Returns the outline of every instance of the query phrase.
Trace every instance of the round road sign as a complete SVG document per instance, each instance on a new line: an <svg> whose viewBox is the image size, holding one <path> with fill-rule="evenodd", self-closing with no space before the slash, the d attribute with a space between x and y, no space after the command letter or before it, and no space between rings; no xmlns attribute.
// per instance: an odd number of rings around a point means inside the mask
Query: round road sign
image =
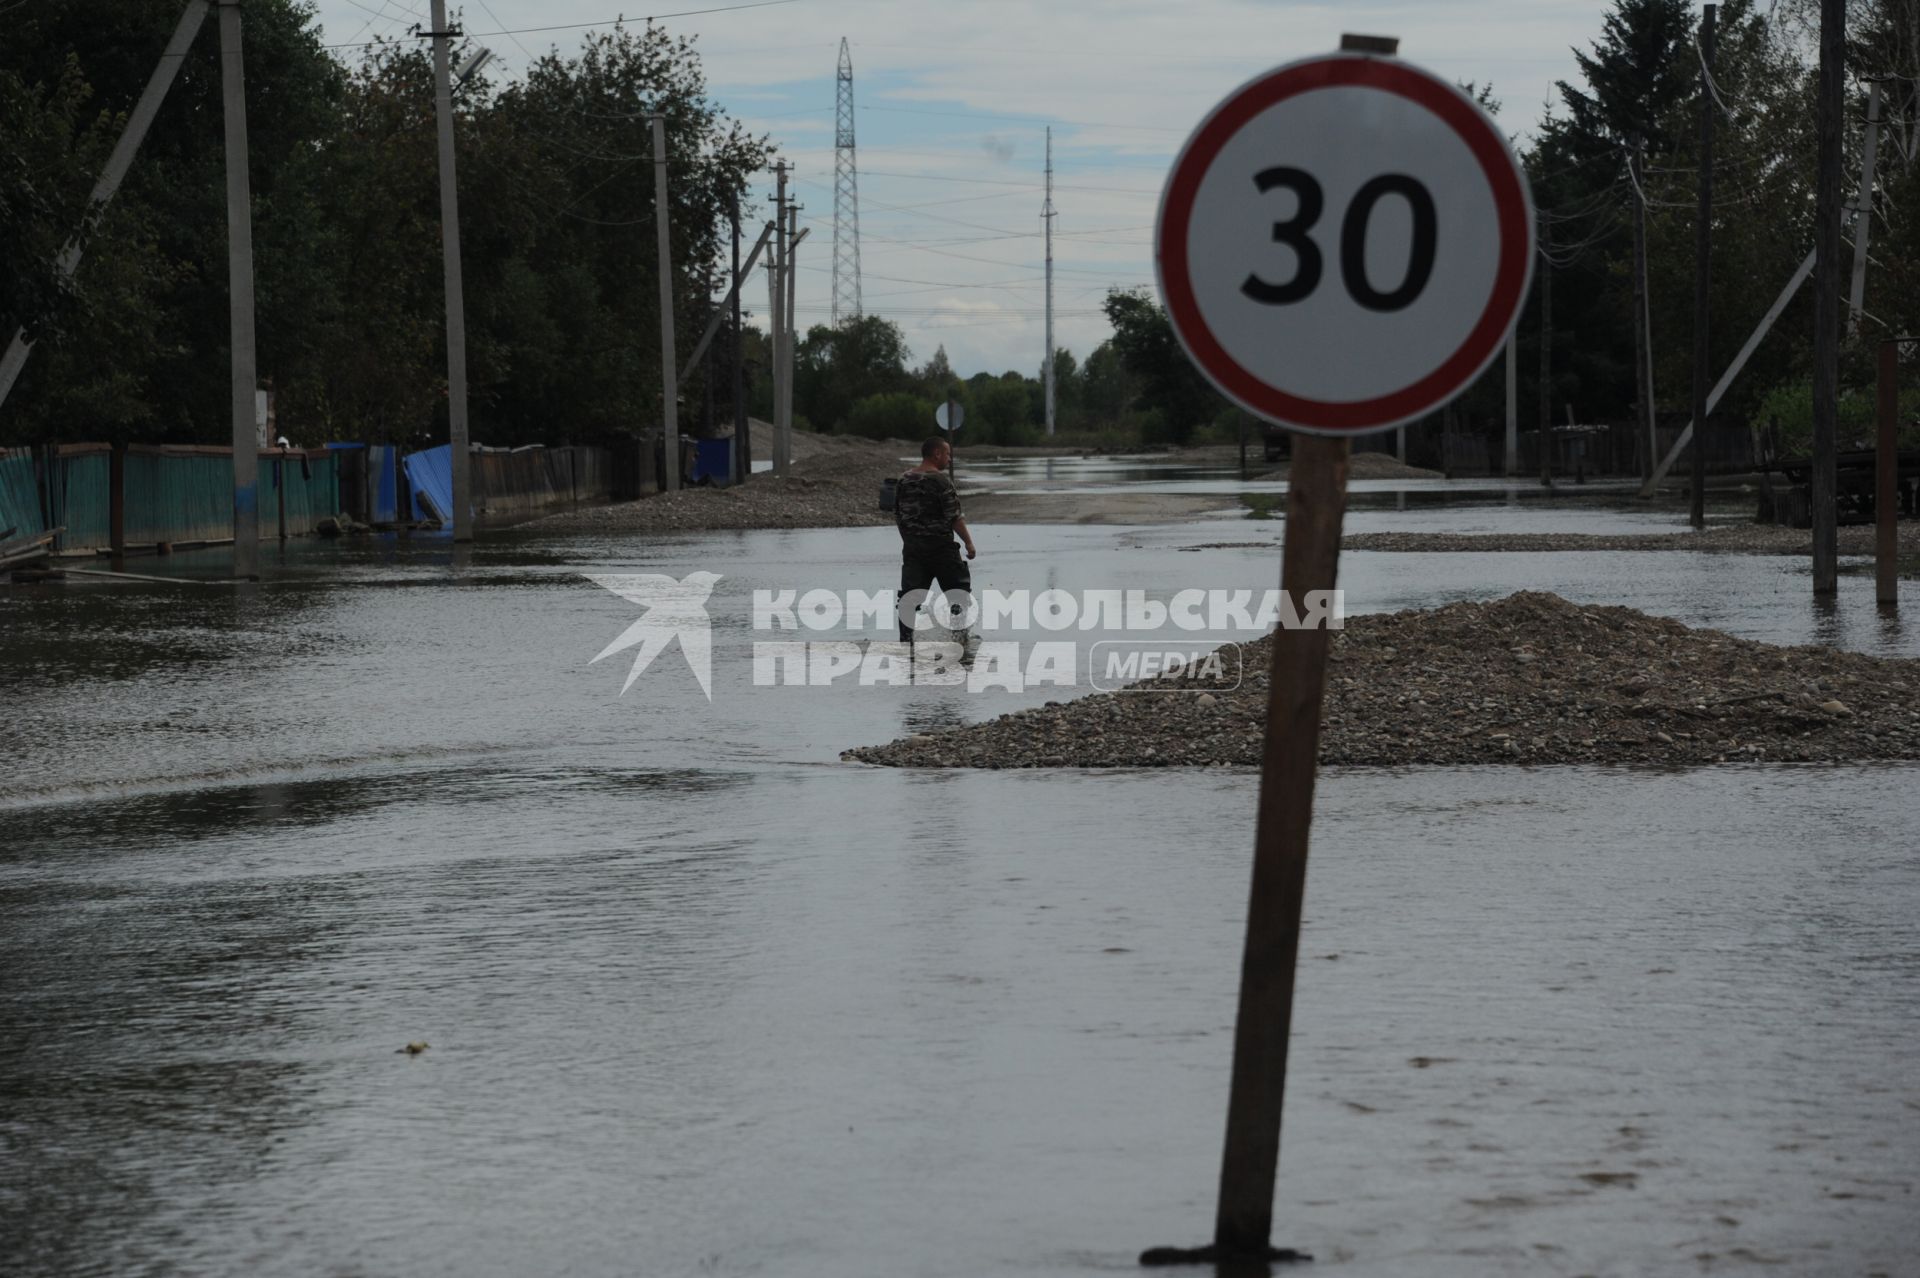
<svg viewBox="0 0 1920 1278"><path fill-rule="evenodd" d="M1156 272L1173 328L1196 365L1235 403L1269 420L1314 434L1347 435L1391 428L1430 413L1466 389L1503 346L1527 295L1533 260L1534 216L1525 176L1495 123L1454 85L1394 58L1333 53L1283 66L1244 84L1218 105L1189 137L1166 180L1156 230Z"/></svg>
<svg viewBox="0 0 1920 1278"><path fill-rule="evenodd" d="M960 429L964 421L964 406L956 402L944 402L936 407L934 415L937 427L943 431L951 433ZM949 410L953 416L949 425Z"/></svg>

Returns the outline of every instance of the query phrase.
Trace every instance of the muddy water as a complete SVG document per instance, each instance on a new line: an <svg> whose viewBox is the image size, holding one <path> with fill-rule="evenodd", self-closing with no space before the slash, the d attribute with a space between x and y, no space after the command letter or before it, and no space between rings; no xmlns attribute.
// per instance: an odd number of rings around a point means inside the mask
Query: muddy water
<svg viewBox="0 0 1920 1278"><path fill-rule="evenodd" d="M1126 1270L1139 1247L1203 1238L1211 1215L1255 781L1246 775L899 773L838 765L844 746L989 715L1060 690L973 696L949 688L751 688L749 589L885 584L892 551L880 529L614 542L509 534L456 558L437 543L296 546L257 588L88 588L0 594L0 758L0 1267L31 1273L1066 1274ZM1678 772L1484 769L1330 773L1323 781L1279 1199L1280 1239L1354 1274L1908 1272L1920 1232L1920 1028L1920 767ZM1356 612L1545 586L1773 639L1914 654L1913 632L1879 620L1850 579L1835 610L1815 614L1791 560L1665 555L1348 556L1342 568ZM981 581L1011 589L1268 585L1271 550L1184 548L1278 531L1242 521L1168 528L983 529ZM638 611L578 577L579 569L728 573L716 595L712 702L671 651L621 698L626 659L586 664ZM178 557L171 572L220 571L218 557Z"/></svg>

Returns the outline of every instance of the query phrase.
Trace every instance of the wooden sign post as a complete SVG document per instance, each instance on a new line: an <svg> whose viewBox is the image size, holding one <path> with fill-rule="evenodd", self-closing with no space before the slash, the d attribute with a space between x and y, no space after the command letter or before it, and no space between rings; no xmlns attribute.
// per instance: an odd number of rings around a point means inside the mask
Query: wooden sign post
<svg viewBox="0 0 1920 1278"><path fill-rule="evenodd" d="M1338 54L1296 62L1255 78L1224 99L1191 135L1168 176L1156 232L1156 270L1171 322L1188 354L1223 394L1251 413L1294 430L1281 580L1295 616L1329 615L1306 607L1309 592L1335 590L1352 436L1399 427L1453 400L1503 351L1528 289L1535 222L1524 176L1498 128L1450 82L1398 61L1393 38L1346 36ZM1317 626L1275 630L1253 868L1214 1241L1200 1248L1157 1247L1141 1254L1142 1264L1264 1262L1311 1259L1270 1242L1321 719L1331 632Z"/></svg>

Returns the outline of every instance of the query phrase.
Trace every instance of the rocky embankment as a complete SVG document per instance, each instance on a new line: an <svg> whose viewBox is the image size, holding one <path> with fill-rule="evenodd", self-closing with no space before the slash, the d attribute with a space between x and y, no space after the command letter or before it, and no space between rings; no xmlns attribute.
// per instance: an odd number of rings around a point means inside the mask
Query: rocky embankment
<svg viewBox="0 0 1920 1278"><path fill-rule="evenodd" d="M612 505L574 509L534 522L537 526L556 530L617 533L633 531L666 532L748 529L844 527L892 524L892 514L879 508L880 483L908 468L918 456L918 444L795 433L793 466L785 477L762 472L744 484L725 488L695 487Z"/></svg>
<svg viewBox="0 0 1920 1278"><path fill-rule="evenodd" d="M1664 551L1669 550L1786 555L1811 555L1811 530L1748 523L1715 526L1698 531L1612 535L1560 533L1499 533L1477 534L1409 532L1384 532L1349 535L1342 540L1342 549L1397 552ZM1838 529L1839 554L1873 554L1875 530L1871 526L1853 525ZM1909 520L1897 526L1901 555L1920 553L1920 522Z"/></svg>
<svg viewBox="0 0 1920 1278"><path fill-rule="evenodd" d="M1816 647L1787 648L1749 641L1623 608L1574 605L1552 594L1525 592L1494 602L1351 618L1333 641L1320 760L1333 765L1587 764L1847 761L1920 758L1920 660L1876 657ZM1245 675L1238 687L1176 692L1189 684L1162 680L1012 714L984 723L847 751L843 759L890 766L1003 768L1074 767L1258 766L1263 748L1270 640L1245 644Z"/></svg>

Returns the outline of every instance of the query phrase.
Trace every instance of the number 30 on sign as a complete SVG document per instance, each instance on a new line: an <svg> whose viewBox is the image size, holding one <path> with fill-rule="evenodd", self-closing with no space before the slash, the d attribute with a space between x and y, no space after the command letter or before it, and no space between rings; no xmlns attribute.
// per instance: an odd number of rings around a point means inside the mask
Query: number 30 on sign
<svg viewBox="0 0 1920 1278"><path fill-rule="evenodd" d="M1244 85L1219 104L1190 136L1169 174L1156 227L1156 266L1161 292L1177 335L1200 369L1232 400L1259 416L1313 434L1348 435L1386 429L1424 416L1465 390L1501 349L1527 296L1533 260L1534 218L1525 176L1496 125L1456 87L1424 71L1390 58L1338 53L1283 66Z"/></svg>

